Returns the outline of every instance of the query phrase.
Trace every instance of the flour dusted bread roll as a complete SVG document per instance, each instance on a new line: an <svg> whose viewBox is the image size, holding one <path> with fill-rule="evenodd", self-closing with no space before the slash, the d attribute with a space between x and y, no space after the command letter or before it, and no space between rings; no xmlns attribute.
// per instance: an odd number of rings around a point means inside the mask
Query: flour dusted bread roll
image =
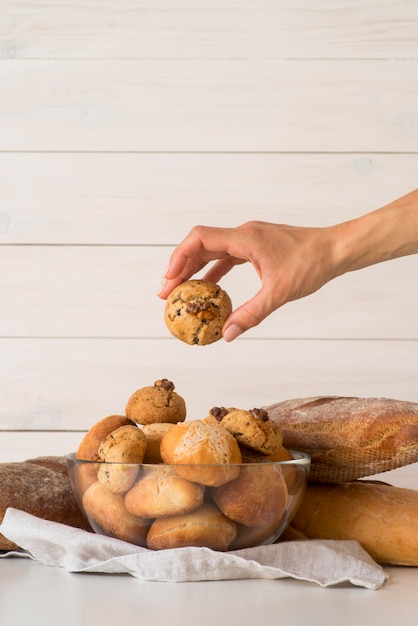
<svg viewBox="0 0 418 626"><path fill-rule="evenodd" d="M317 483L341 483L387 471L418 461L418 403L386 398L370 398L327 396L287 400L265 407L271 420L277 423L282 433L284 448L310 453L312 461L309 481Z"/></svg>
<svg viewBox="0 0 418 626"><path fill-rule="evenodd" d="M236 478L240 470L239 464L242 460L241 452L237 441L227 430L217 423L207 423L202 420L194 420L177 424L163 436L160 447L161 457L165 463L176 465L176 470L178 474L189 480L210 486L218 486Z"/></svg>
<svg viewBox="0 0 418 626"><path fill-rule="evenodd" d="M384 483L362 481L360 480L338 485L309 485L299 508L284 535L283 539L313 539L356 540L378 563L411 566L418 566L418 491L391 486Z"/></svg>
<svg viewBox="0 0 418 626"><path fill-rule="evenodd" d="M41 518L88 530L92 530L80 511L72 491L68 475L67 460L65 456L56 457L52 456L47 456L20 462L0 463L0 523L8 507L24 511ZM18 548L18 546L0 534L0 550L9 550Z"/></svg>

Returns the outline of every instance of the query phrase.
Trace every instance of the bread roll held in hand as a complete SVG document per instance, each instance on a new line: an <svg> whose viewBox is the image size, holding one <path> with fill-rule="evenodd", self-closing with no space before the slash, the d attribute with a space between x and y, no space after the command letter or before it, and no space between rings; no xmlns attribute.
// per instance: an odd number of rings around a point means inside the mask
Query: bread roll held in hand
<svg viewBox="0 0 418 626"><path fill-rule="evenodd" d="M338 485L308 485L301 504L282 538L290 540L303 539L356 540L378 563L411 566L418 566L418 491L396 487L383 483L358 480Z"/></svg>
<svg viewBox="0 0 418 626"><path fill-rule="evenodd" d="M182 283L173 289L166 301L164 317L166 325L173 336L190 345L208 345L221 339L223 326L232 311L232 304L229 296L219 285L203 280L192 279Z"/></svg>
<svg viewBox="0 0 418 626"><path fill-rule="evenodd" d="M317 483L341 483L387 471L418 461L418 403L386 398L370 398L326 396L287 400L265 407L271 420L277 423L283 435L283 444L285 448L306 452L311 455L312 460L309 481Z"/></svg>

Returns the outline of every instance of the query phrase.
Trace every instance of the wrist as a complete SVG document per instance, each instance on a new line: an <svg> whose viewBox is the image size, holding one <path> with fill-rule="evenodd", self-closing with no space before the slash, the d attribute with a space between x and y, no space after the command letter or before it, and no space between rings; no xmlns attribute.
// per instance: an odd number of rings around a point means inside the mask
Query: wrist
<svg viewBox="0 0 418 626"><path fill-rule="evenodd" d="M378 263L411 254L418 253L418 190L417 190L377 210L354 219L330 227L335 261L336 276L346 272L360 269Z"/></svg>

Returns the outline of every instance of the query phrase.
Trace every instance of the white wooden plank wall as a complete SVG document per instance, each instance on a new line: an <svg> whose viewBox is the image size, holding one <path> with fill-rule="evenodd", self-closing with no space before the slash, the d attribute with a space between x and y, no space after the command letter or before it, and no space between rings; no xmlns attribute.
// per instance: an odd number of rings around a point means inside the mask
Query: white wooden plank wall
<svg viewBox="0 0 418 626"><path fill-rule="evenodd" d="M155 296L171 251L195 223L234 226L251 219L306 225L327 225L377 208L418 187L418 3L405 0L321 0L223 0L215 4L198 0L123 0L113 3L91 0L73 5L62 0L3 0L0 21L0 460L18 460L37 454L61 454L75 448L83 432L104 415L122 412L133 390L168 376L186 400L189 418L204 416L213 405L259 406L291 397L323 394L380 395L418 401L418 258L409 257L341 277L310 297L283 307L257 328L231 344L220 342L204 348L187 346L171 338L163 322L164 303ZM251 296L259 286L251 267L241 267L222 281L236 305Z"/></svg>

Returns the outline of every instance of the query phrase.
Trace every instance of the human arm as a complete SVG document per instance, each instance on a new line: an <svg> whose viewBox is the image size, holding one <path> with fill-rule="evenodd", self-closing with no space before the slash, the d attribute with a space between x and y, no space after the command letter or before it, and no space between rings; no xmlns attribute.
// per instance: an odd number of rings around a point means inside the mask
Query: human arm
<svg viewBox="0 0 418 626"><path fill-rule="evenodd" d="M377 210L354 219L327 227L308 228L254 221L250 221L235 228L223 228L195 226L174 251L164 277L165 281L159 293L164 300L176 285L188 279L214 261L202 278L216 283L235 266L247 262L252 264L261 281L260 290L249 300L234 310L224 325L222 337L229 342L240 334L262 322L272 312L286 303L306 296L316 291L329 281L347 272L402 256L418 253L418 189Z"/></svg>

